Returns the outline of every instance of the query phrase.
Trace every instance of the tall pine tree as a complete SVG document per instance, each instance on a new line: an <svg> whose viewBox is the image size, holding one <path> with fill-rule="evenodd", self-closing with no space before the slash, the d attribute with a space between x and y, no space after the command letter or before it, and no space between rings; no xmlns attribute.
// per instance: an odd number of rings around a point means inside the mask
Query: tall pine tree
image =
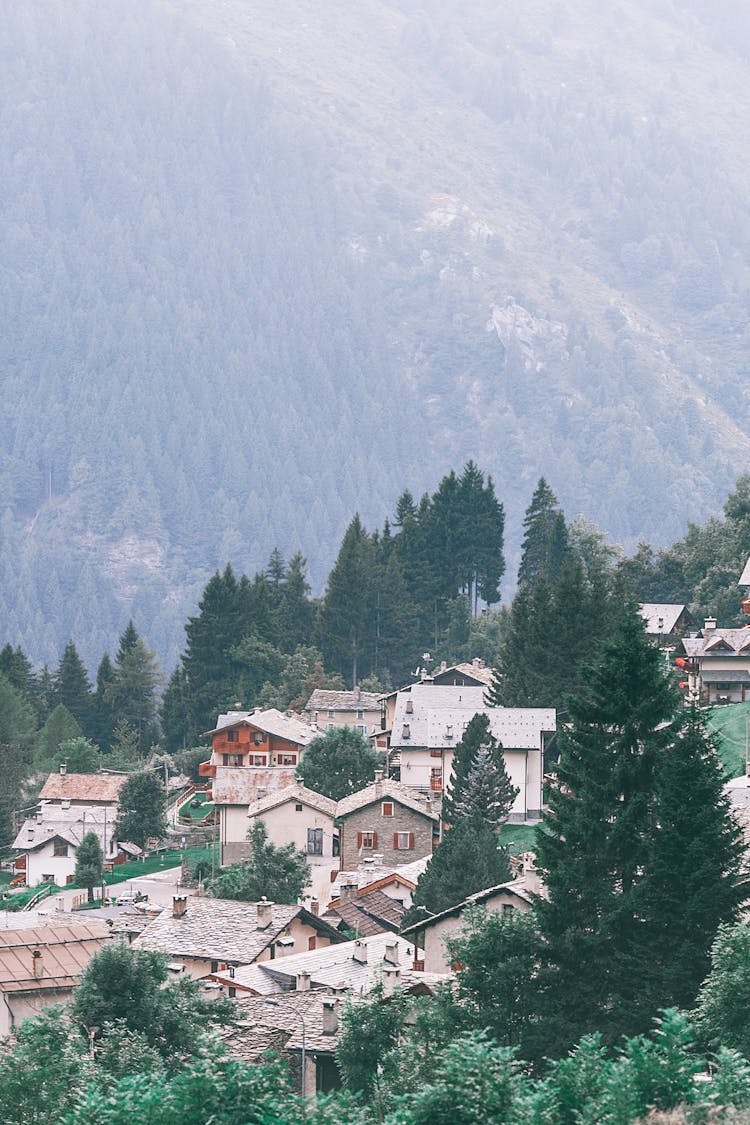
<svg viewBox="0 0 750 1125"><path fill-rule="evenodd" d="M74 643L70 640L66 645L59 665L55 675L55 693L56 701L66 707L76 720L85 736L89 738L95 738L94 698L87 671L81 660Z"/></svg>
<svg viewBox="0 0 750 1125"><path fill-rule="evenodd" d="M522 556L518 573L519 584L532 581L542 574L552 580L556 578L563 562L569 553L568 536L564 516L557 499L545 479L541 476L524 517L524 537L522 545Z"/></svg>
<svg viewBox="0 0 750 1125"><path fill-rule="evenodd" d="M677 738L676 697L658 651L645 634L644 623L634 604L625 606L614 634L605 644L600 660L588 669L586 686L579 696L569 698L569 722L559 729L560 757L556 784L550 792L548 817L537 833L537 862L549 896L537 908L547 953L549 1004L545 1016L555 1048L564 1050L587 1032L599 1029L609 1042L644 1029L640 993L650 951L640 910L641 879L653 857L657 764Z"/></svg>
<svg viewBox="0 0 750 1125"><path fill-rule="evenodd" d="M491 733L489 715L479 711L469 722L454 752L451 775L443 802L442 817L445 824L454 825L465 819L479 818L495 829L505 820L518 792L507 775L501 746Z"/></svg>

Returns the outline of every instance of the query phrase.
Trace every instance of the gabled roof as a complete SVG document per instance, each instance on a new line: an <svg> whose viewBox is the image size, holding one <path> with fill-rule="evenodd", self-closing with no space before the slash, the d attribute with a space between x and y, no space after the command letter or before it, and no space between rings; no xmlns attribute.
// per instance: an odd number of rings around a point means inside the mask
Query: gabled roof
<svg viewBox="0 0 750 1125"><path fill-rule="evenodd" d="M51 800L58 801L66 799L81 802L89 801L117 803L120 790L127 779L127 775L102 774L82 774L68 773L64 775L56 772L49 775L39 795L39 800Z"/></svg>
<svg viewBox="0 0 750 1125"><path fill-rule="evenodd" d="M347 884L356 884L360 890L369 889L380 889L393 882L399 883L410 890L414 890L420 875L427 869L431 856L424 856L398 867L364 863L354 871L339 871L331 889L334 897L340 897L341 887Z"/></svg>
<svg viewBox="0 0 750 1125"><path fill-rule="evenodd" d="M248 806L260 799L258 795L261 790L265 790L265 794L275 793L280 789L287 788L295 784L295 767L242 767L216 766L216 773L211 785L214 804Z"/></svg>
<svg viewBox="0 0 750 1125"><path fill-rule="evenodd" d="M504 896L515 897L528 906L533 905L536 896L529 890L525 878L521 878L498 885L476 893L454 906L405 928L401 932L402 937L421 932L447 918L461 914L468 907L482 905L495 897Z"/></svg>
<svg viewBox="0 0 750 1125"><path fill-rule="evenodd" d="M325 711L329 710L349 712L360 710L380 712L380 697L378 693L360 691L356 689L352 691L343 691L328 689L315 689L306 703L304 708L304 712Z"/></svg>
<svg viewBox="0 0 750 1125"><path fill-rule="evenodd" d="M0 992L17 992L74 988L93 956L111 936L109 926L101 920L71 925L52 925L23 930L0 930ZM39 957L32 956L37 950Z"/></svg>
<svg viewBox="0 0 750 1125"><path fill-rule="evenodd" d="M41 807L41 819L31 818L25 820L14 841L13 848L19 851L31 852L48 844L57 838L77 849L86 833L94 833L105 849L105 821L107 828L107 851L108 855L115 822L111 809L106 817L107 810L100 808L88 809L77 806L65 809L55 804L44 803Z"/></svg>
<svg viewBox="0 0 750 1125"><path fill-rule="evenodd" d="M409 691L398 695L392 724L391 747L403 750L413 748L434 748L453 749L461 739L466 726L478 712L488 715L492 734L508 750L541 749L542 732L556 730L556 712L554 708L516 708L488 707L484 702L485 689L478 687L454 686L438 686L431 684L417 684Z"/></svg>
<svg viewBox="0 0 750 1125"><path fill-rule="evenodd" d="M646 622L646 632L651 635L669 634L675 629L681 616L687 612L686 604L666 603L641 603L639 607L639 612Z"/></svg>
<svg viewBox="0 0 750 1125"><path fill-rule="evenodd" d="M747 648L750 638L750 624L737 628L705 629L697 636L683 637L677 647L677 651L683 651L687 656L699 658L706 656L735 656L748 655Z"/></svg>
<svg viewBox="0 0 750 1125"><path fill-rule="evenodd" d="M169 909L157 916L134 943L139 948L162 952L168 955L250 964L298 917L323 933L333 941L340 941L340 936L334 928L299 905L270 904L270 920L267 925L259 922L257 904L212 898L192 896L188 899L186 912L176 919Z"/></svg>
<svg viewBox="0 0 750 1125"><path fill-rule="evenodd" d="M750 586L750 556L749 556L743 570L738 582L738 585L743 586Z"/></svg>
<svg viewBox="0 0 750 1125"><path fill-rule="evenodd" d="M355 897L346 899L339 898L332 901L323 915L324 919L340 928L342 924L347 929L361 936L366 936L389 931L397 933L405 911L404 907L379 889L359 892Z"/></svg>
<svg viewBox="0 0 750 1125"><path fill-rule="evenodd" d="M319 812L334 818L336 814L336 802L331 799L308 788L301 784L295 784L286 786L273 792L251 804L248 809L248 817L260 816L264 813L285 803L300 803Z"/></svg>
<svg viewBox="0 0 750 1125"><path fill-rule="evenodd" d="M340 818L380 801L390 800L414 811L431 820L435 821L439 819L438 814L430 806L419 800L413 789L392 780L383 780L372 784L341 799L338 803L336 809L336 817Z"/></svg>
<svg viewBox="0 0 750 1125"><path fill-rule="evenodd" d="M268 709L249 712L232 711L219 716L216 728L203 733L206 738L222 731L242 726L251 727L293 743L303 746L310 742L317 734L312 728L297 715L285 714L275 709Z"/></svg>

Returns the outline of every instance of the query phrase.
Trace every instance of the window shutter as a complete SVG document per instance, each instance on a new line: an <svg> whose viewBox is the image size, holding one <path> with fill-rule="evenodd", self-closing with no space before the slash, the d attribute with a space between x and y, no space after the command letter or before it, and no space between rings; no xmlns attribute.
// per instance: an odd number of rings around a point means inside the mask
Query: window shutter
<svg viewBox="0 0 750 1125"><path fill-rule="evenodd" d="M399 834L396 832L394 832L393 837L393 846L394 850L399 850Z"/></svg>
<svg viewBox="0 0 750 1125"><path fill-rule="evenodd" d="M363 836L362 832L358 832L357 835L357 845L358 849L361 849L363 844Z"/></svg>
<svg viewBox="0 0 750 1125"><path fill-rule="evenodd" d="M414 849L414 833L409 831L408 838L409 842L408 845L409 849Z"/></svg>
<svg viewBox="0 0 750 1125"><path fill-rule="evenodd" d="M378 841L377 832L373 832L372 835L372 845L373 849L377 849Z"/></svg>

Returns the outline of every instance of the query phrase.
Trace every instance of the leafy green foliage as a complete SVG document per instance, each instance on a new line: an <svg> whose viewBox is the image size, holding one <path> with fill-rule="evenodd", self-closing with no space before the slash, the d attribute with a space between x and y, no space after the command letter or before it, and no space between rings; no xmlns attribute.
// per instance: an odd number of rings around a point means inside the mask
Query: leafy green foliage
<svg viewBox="0 0 750 1125"><path fill-rule="evenodd" d="M250 854L249 859L225 868L208 884L208 889L215 897L254 902L266 897L270 901L281 903L294 903L299 900L310 881L310 874L305 853L297 850L293 844L277 846L268 841L266 827L262 820L256 819L249 830Z"/></svg>
<svg viewBox="0 0 750 1125"><path fill-rule="evenodd" d="M0 1119L7 1125L58 1125L85 1095L86 1083L92 1079L92 1068L84 1053L84 1040L76 1034L62 1008L53 1007L36 1018L24 1021L18 1029L12 1049L0 1055Z"/></svg>
<svg viewBox="0 0 750 1125"><path fill-rule="evenodd" d="M743 923L733 925L725 924L719 927L711 949L711 967L698 993L695 1015L697 1027L703 1041L714 1050L721 1046L740 1051L746 1059L750 1058L750 937L750 929Z"/></svg>
<svg viewBox="0 0 750 1125"><path fill-rule="evenodd" d="M100 765L100 754L98 748L86 738L79 736L74 738L66 739L59 744L51 763L51 769L56 770L64 763L69 773L93 773L97 771Z"/></svg>
<svg viewBox="0 0 750 1125"><path fill-rule="evenodd" d="M133 842L143 847L149 837L160 838L166 833L165 801L166 797L163 782L156 772L142 771L130 775L122 786L119 797L119 813L115 829L116 835L120 840Z"/></svg>
<svg viewBox="0 0 750 1125"><path fill-rule="evenodd" d="M117 1026L125 1028L159 1054L170 1069L179 1066L181 1056L195 1054L207 1029L227 1021L233 1009L227 1001L210 1001L203 998L199 984L184 975L176 981L169 981L165 958L161 954L134 949L121 941L113 941L102 948L89 963L74 994L71 1017L87 1036L94 1027L96 1037Z"/></svg>
<svg viewBox="0 0 750 1125"><path fill-rule="evenodd" d="M382 755L372 747L359 731L350 726L332 729L312 740L305 749L302 760L297 769L297 776L309 788L337 801L371 783L382 760Z"/></svg>
<svg viewBox="0 0 750 1125"><path fill-rule="evenodd" d="M94 902L93 887L101 885L104 874L104 859L99 839L95 833L91 832L85 835L76 851L76 861L74 879L77 885L87 889L89 902Z"/></svg>

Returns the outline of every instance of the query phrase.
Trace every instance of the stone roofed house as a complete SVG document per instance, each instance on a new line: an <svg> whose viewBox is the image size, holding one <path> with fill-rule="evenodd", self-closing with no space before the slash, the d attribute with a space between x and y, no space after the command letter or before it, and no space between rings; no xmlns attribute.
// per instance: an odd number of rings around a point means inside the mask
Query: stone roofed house
<svg viewBox="0 0 750 1125"><path fill-rule="evenodd" d="M270 1046L289 1061L298 1085L300 1081L303 1023L306 1061L305 1092L326 1092L340 1085L334 1054L339 1032L339 1016L343 999L365 995L382 982L386 997L398 987L408 995L429 994L449 977L444 974L428 974L412 970L413 947L388 933L362 941L349 942L312 953L238 969L234 978L222 977L224 986L235 991L238 1014L237 1023L221 1036L231 1057L255 1063Z"/></svg>
<svg viewBox="0 0 750 1125"><path fill-rule="evenodd" d="M409 863L395 867L382 865L379 855L377 861L368 859L354 869L340 871L331 887L332 899L341 898L343 889L347 884L356 886L359 893L374 890L380 890L406 909L411 905L413 893L419 878L430 862L431 856L427 855Z"/></svg>
<svg viewBox="0 0 750 1125"><path fill-rule="evenodd" d="M480 711L489 717L492 734L502 745L507 773L519 791L508 818L514 822L536 821L541 815L544 752L556 729L556 712L554 708L516 708L488 707L485 702L485 688L474 686L440 686L430 681L424 681L398 693L390 738L389 762L391 769L397 769L401 783L422 793L433 793L440 802L451 775L454 750L471 719Z"/></svg>
<svg viewBox="0 0 750 1125"><path fill-rule="evenodd" d="M219 813L219 832L222 864L237 862L249 854L247 839L249 806L272 792L294 784L296 767L301 759L305 746L316 736L311 727L297 716L282 713L275 709L249 711L233 711L220 715L215 729L205 733L212 738L211 760L200 764L200 776L213 778L212 796Z"/></svg>
<svg viewBox="0 0 750 1125"><path fill-rule="evenodd" d="M112 937L106 921L90 921L71 924L53 924L25 929L0 929L0 1036L5 1036L24 1019L38 1014L43 1007L68 1001L92 957Z"/></svg>
<svg viewBox="0 0 750 1125"><path fill-rule="evenodd" d="M75 852L85 835L92 832L97 836L106 862L117 863L133 857L132 853L140 854L141 849L132 844L119 845L114 836L116 810L105 806L91 807L60 804L44 801L39 807L36 816L25 820L13 843L16 873L25 874L26 884L31 887L47 883L62 885L72 882L75 869Z"/></svg>
<svg viewBox="0 0 750 1125"><path fill-rule="evenodd" d="M298 783L276 790L250 805L247 814L251 823L257 818L262 819L267 829L269 841L278 846L283 846L290 843L305 853L311 866L332 867L334 858L338 856L338 831L335 827L336 802Z"/></svg>
<svg viewBox="0 0 750 1125"><path fill-rule="evenodd" d="M463 927L463 913L470 907L480 906L489 912L511 913L515 910L526 912L531 910L537 897L544 893L540 879L533 866L529 861L523 874L514 880L476 893L457 905L402 929L401 936L424 948L423 960L415 957L415 966L422 966L426 972L440 973L449 972L451 967L445 943L447 938L456 936Z"/></svg>
<svg viewBox="0 0 750 1125"><path fill-rule="evenodd" d="M355 868L368 859L378 857L379 862L394 867L409 863L418 858L431 855L440 820L429 799L425 800L418 794L397 782L377 776L375 782L356 793L347 795L338 802L336 813L339 822L341 869Z"/></svg>
<svg viewBox="0 0 750 1125"><path fill-rule="evenodd" d="M695 677L695 692L703 703L724 703L743 702L750 698L750 625L737 628L716 628L716 619L710 618L705 621L704 627L695 634L681 638L674 650L676 661L682 660L688 677Z"/></svg>
<svg viewBox="0 0 750 1125"><path fill-rule="evenodd" d="M346 883L342 885L340 897L333 899L322 917L341 931L353 933L358 937L366 937L387 932L398 933L406 909L403 904L388 895L380 888L367 888L360 890L355 883Z"/></svg>
<svg viewBox="0 0 750 1125"><path fill-rule="evenodd" d="M303 710L303 715L307 722L316 729L317 734L333 728L348 726L358 730L365 738L379 731L381 724L381 714L380 697L378 693L363 692L358 687L350 691L323 689L314 690Z"/></svg>
<svg viewBox="0 0 750 1125"><path fill-rule="evenodd" d="M697 621L684 604L668 603L641 603L638 610L646 623L646 631L648 635L657 638L660 646L672 648L679 639L687 632L697 628Z"/></svg>
<svg viewBox="0 0 750 1125"><path fill-rule="evenodd" d="M300 905L289 905L266 902L249 903L211 898L178 896L174 898L172 911L166 910L153 921L132 944L138 948L165 953L175 969L183 970L195 978L201 978L230 967L268 960L342 941L341 936L334 927Z"/></svg>
<svg viewBox="0 0 750 1125"><path fill-rule="evenodd" d="M49 775L39 795L39 800L48 804L64 807L106 808L115 814L118 808L120 791L127 778L127 774L84 774L68 773L62 766L59 771Z"/></svg>
<svg viewBox="0 0 750 1125"><path fill-rule="evenodd" d="M465 662L450 666L444 661L430 674L424 669L417 669L415 674L420 677L411 684L395 690L380 697L381 711L381 731L388 732L392 731L397 699L400 694L410 692L415 685L420 684L454 687L476 687L485 689L491 685L493 678L493 669L488 667L482 659L477 657L470 662ZM378 738L378 747L387 748L388 742L383 743Z"/></svg>

